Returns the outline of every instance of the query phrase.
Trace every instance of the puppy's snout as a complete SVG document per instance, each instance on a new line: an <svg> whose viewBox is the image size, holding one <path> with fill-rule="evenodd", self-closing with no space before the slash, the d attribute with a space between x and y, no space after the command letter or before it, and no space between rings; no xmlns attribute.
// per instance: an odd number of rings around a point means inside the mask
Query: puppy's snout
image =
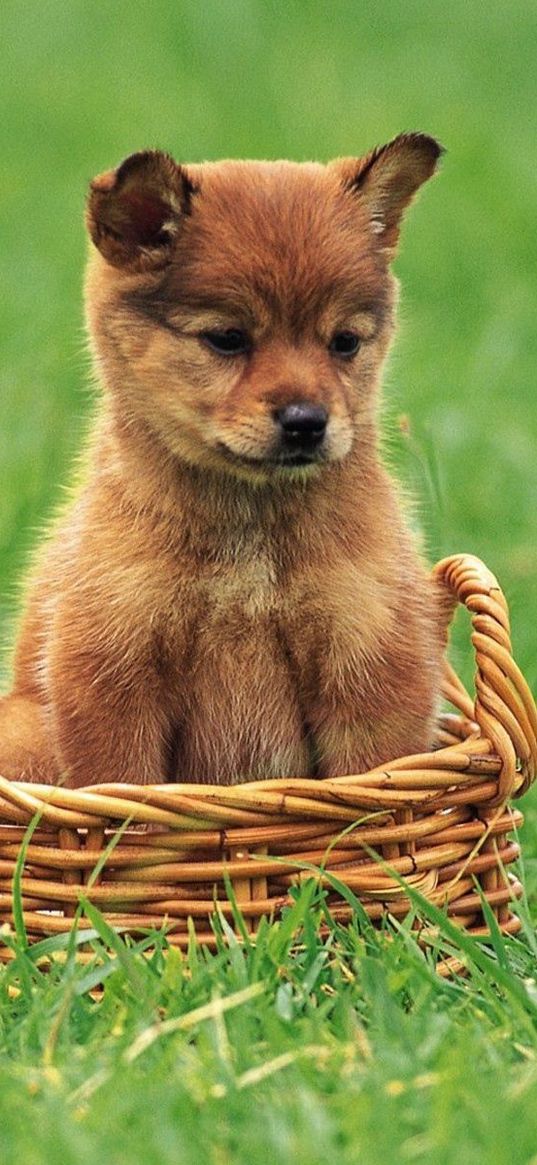
<svg viewBox="0 0 537 1165"><path fill-rule="evenodd" d="M281 435L282 443L289 449L305 450L317 447L323 440L326 430L328 419L328 413L324 406L307 402L296 402L277 410L274 415L281 429Z"/></svg>

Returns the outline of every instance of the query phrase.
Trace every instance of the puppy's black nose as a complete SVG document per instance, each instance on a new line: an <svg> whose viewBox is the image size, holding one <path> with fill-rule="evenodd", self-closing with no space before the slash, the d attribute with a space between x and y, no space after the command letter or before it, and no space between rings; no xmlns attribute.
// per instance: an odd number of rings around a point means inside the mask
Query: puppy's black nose
<svg viewBox="0 0 537 1165"><path fill-rule="evenodd" d="M328 414L324 406L305 402L296 402L276 411L275 417L281 427L283 441L288 448L303 449L310 449L320 444L324 437L328 419Z"/></svg>

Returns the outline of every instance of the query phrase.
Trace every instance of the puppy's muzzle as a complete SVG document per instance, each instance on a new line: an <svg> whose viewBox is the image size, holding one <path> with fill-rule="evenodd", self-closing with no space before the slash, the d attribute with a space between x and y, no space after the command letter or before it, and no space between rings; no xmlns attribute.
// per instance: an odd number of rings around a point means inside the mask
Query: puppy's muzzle
<svg viewBox="0 0 537 1165"><path fill-rule="evenodd" d="M314 455L320 448L324 440L328 421L328 414L324 406L307 402L296 402L279 409L273 414L280 430L280 446L283 452L289 455Z"/></svg>

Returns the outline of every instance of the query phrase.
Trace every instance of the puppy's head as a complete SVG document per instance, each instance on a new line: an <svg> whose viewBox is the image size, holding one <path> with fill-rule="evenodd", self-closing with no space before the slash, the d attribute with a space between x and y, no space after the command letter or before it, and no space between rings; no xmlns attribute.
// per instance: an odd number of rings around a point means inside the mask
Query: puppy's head
<svg viewBox="0 0 537 1165"><path fill-rule="evenodd" d="M116 170L101 175L91 184L87 215L88 228L97 252L88 279L88 316L98 363L124 419L141 418L177 458L259 481L286 474L319 472L324 464L341 460L371 435L375 412L375 386L390 337L395 283L388 268L395 253L402 213L421 184L434 173L442 149L434 139L422 134L404 134L361 159L341 159L327 165L280 162L222 162L182 167L165 154L153 151L132 155Z"/></svg>

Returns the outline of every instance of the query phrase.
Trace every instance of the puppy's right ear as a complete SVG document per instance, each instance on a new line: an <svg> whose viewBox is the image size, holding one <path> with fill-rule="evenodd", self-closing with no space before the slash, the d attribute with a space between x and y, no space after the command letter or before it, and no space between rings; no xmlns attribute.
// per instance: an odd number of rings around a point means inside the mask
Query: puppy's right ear
<svg viewBox="0 0 537 1165"><path fill-rule="evenodd" d="M97 176L90 185L86 217L87 226L92 240L105 259L114 266L136 270L149 270L167 263L183 215L189 211L190 201L194 188L186 172L168 154L158 151L145 151L131 155L116 169Z"/></svg>

